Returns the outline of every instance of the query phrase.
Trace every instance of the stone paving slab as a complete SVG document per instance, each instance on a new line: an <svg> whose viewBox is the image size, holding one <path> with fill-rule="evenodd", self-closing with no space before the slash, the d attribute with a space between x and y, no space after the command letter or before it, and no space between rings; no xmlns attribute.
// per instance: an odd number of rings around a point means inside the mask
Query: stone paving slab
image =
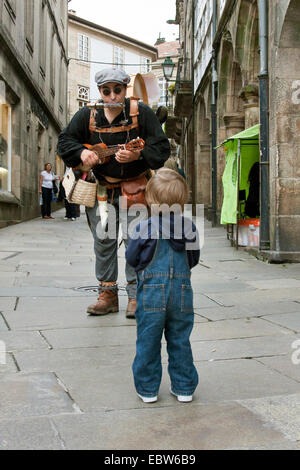
<svg viewBox="0 0 300 470"><path fill-rule="evenodd" d="M292 356L295 351L291 346L288 354L281 356L275 354L271 357L261 357L258 359L261 363L274 370L280 373L284 376L289 377L299 382L299 391L300 389L300 366L299 361L300 357L299 351L298 353L296 357L298 359L298 363L294 364L292 360L293 356ZM300 336L297 336L298 341L300 340ZM299 350L299 345L298 347L298 352Z"/></svg>
<svg viewBox="0 0 300 470"><path fill-rule="evenodd" d="M198 293L194 293L193 300L194 298L194 308L207 308L214 307L219 304L213 299L208 297L210 296L201 294Z"/></svg>
<svg viewBox="0 0 300 470"><path fill-rule="evenodd" d="M73 289L78 287L82 287L82 276L74 273L67 275L57 275L49 278L49 274L45 273L34 273L34 275L24 276L16 279L14 285L22 287L35 285L36 286L49 287L53 288L68 289ZM86 285L91 285L91 286L95 284L95 279L93 275L85 276L85 281Z"/></svg>
<svg viewBox="0 0 300 470"><path fill-rule="evenodd" d="M280 355L286 356L288 353L290 362L292 353L291 344L300 337L295 335L283 336L271 336L267 336L237 339L233 339L210 341L195 341L192 343L193 355L195 361L213 361L223 359L236 359L259 358L266 363L265 357L272 356L277 356L277 360ZM281 370L284 375L291 375Z"/></svg>
<svg viewBox="0 0 300 470"><path fill-rule="evenodd" d="M259 444L254 446L250 448L244 447L234 448L231 450L269 450L267 451L284 450L288 451L295 450L300 450L300 445L299 441L297 442L289 440L285 439L279 441L275 441L271 443L265 444Z"/></svg>
<svg viewBox="0 0 300 470"><path fill-rule="evenodd" d="M135 344L136 338L136 329L134 321L131 321L131 327L127 326L106 327L82 328L74 328L52 329L42 330L43 335L54 349L62 349L84 347L96 347ZM207 322L195 323L191 336L191 341L197 341L223 339L242 338L257 336L263 336L283 334L283 335L292 334L289 330L260 319L247 319L227 320L221 321L216 325L211 322ZM103 319L100 318L95 320L101 321Z"/></svg>
<svg viewBox="0 0 300 470"><path fill-rule="evenodd" d="M279 289L277 288L284 289L284 288L299 289L300 287L300 280L288 278L282 278L280 279L265 280L251 281L246 281L246 283L253 287L253 288L262 290L273 289Z"/></svg>
<svg viewBox="0 0 300 470"><path fill-rule="evenodd" d="M202 362L196 363L197 370L200 378L197 393L201 402L215 402L253 398L258 398L266 396L286 394L293 394L299 392L299 382L296 381L266 366L256 359L231 359L211 362Z"/></svg>
<svg viewBox="0 0 300 470"><path fill-rule="evenodd" d="M201 260L204 264L209 263L209 264L216 261L220 263L224 262L225 264L233 262L233 263L238 262L243 262L248 260L250 256L246 253L232 251L232 249L225 249L221 248L221 249L216 248L214 249L208 250L204 247L201 251Z"/></svg>
<svg viewBox="0 0 300 470"><path fill-rule="evenodd" d="M266 318L267 320L279 325L290 329L299 334L300 330L300 312L293 312L295 313L278 314L270 315L266 317L262 317L262 318Z"/></svg>
<svg viewBox="0 0 300 470"><path fill-rule="evenodd" d="M214 308L204 309L195 309L195 313L204 317L211 321L217 321L227 319L247 318L256 317L262 317L268 319L266 315L295 313L300 315L300 304L292 301L280 302L271 302L266 298L264 302L254 303L229 307L225 307L219 306Z"/></svg>
<svg viewBox="0 0 300 470"><path fill-rule="evenodd" d="M281 265L277 265L264 263L252 258L246 261L231 261L222 262L210 260L203 260L204 264L208 266L213 271L217 273L217 276L223 276L229 279L239 278L242 281L246 281L269 280L281 278L297 278L297 272L299 278L300 269L299 264L295 271L291 271Z"/></svg>
<svg viewBox="0 0 300 470"><path fill-rule="evenodd" d="M9 420L10 419L0 420L0 450L65 450L65 446L52 420L48 418L40 417L34 418L25 418Z"/></svg>
<svg viewBox="0 0 300 470"><path fill-rule="evenodd" d="M33 266L44 265L61 265L68 264L72 262L89 262L94 260L94 255L92 251L88 250L84 253L80 250L67 252L66 247L60 247L62 251L53 255L49 260L49 249L38 250L34 245L35 258L32 257L32 251L28 250L20 253L14 257L14 261L18 262L19 265L25 264L29 264Z"/></svg>
<svg viewBox="0 0 300 470"><path fill-rule="evenodd" d="M115 313L104 316L96 317L87 315L86 310L88 305L96 301L96 294L90 293L85 296L72 298L71 297L59 298L59 303L55 297L43 298L35 297L28 297L20 298L16 310L7 311L4 315L12 330L25 330L69 328L81 327L90 328L105 326L122 326L126 325L131 326L136 325L135 320L126 319L125 315L125 311L127 304L127 297L124 291L119 297L119 303L120 309L119 313ZM199 321L207 321L200 318Z"/></svg>
<svg viewBox="0 0 300 470"><path fill-rule="evenodd" d="M5 321L4 320L3 314L0 311L0 334L1 336L1 331L8 331L8 327Z"/></svg>
<svg viewBox="0 0 300 470"><path fill-rule="evenodd" d="M21 279L26 279L26 278L28 274L25 272L0 272L0 282L1 288L8 287L12 287L16 286Z"/></svg>
<svg viewBox="0 0 300 470"><path fill-rule="evenodd" d="M241 401L238 402L265 421L275 429L281 432L289 439L293 441L300 441L300 393L292 395L288 395L267 397L257 399Z"/></svg>
<svg viewBox="0 0 300 470"><path fill-rule="evenodd" d="M260 318L243 318L241 319L237 319L221 320L217 322L212 322L197 324L195 324L191 335L191 341L212 340L220 339L218 340L237 338L243 338L250 337L276 335L280 334L285 335L291 334L292 332L285 328L280 327Z"/></svg>
<svg viewBox="0 0 300 470"><path fill-rule="evenodd" d="M23 351L14 353L15 358L21 371L32 372L36 371L45 372L54 372L59 373L59 371L67 369L73 369L80 370L87 367L91 367L96 368L100 366L127 366L130 370L135 354L135 345L128 345L126 346L111 346L92 348L55 349L53 350L41 350L38 355L33 351Z"/></svg>
<svg viewBox="0 0 300 470"><path fill-rule="evenodd" d="M263 397L271 393L275 395L286 394L293 394L299 392L299 382L284 376L255 360L236 359L238 360L223 360L212 362L195 362L199 377L199 385L194 396L193 404L223 402L229 400L233 400ZM126 365L107 365L95 367L87 366L79 372L76 368L61 369L56 373L76 403L83 412L92 412L116 409L132 409L148 407L136 396L131 368ZM167 367L164 363L162 381L159 393L159 401L152 406L175 406L169 391L170 381L167 371ZM176 406L182 405L176 401Z"/></svg>
<svg viewBox="0 0 300 470"><path fill-rule="evenodd" d="M241 359L258 358L260 362L288 377L299 380L300 368L292 364L291 359L292 351L291 344L300 337L292 334L291 337L281 336L274 336L215 341L200 341L192 342L193 357L195 362L206 361L210 362L227 359ZM59 371L65 369L105 366L106 365L131 367L135 354L135 344L130 345L64 349L40 350L37 356L36 351L26 350L14 352L15 359L21 371ZM162 345L162 364L168 364L168 358L165 341Z"/></svg>
<svg viewBox="0 0 300 470"><path fill-rule="evenodd" d="M2 261L7 259L14 255L15 255L15 251L1 251L0 249L0 260L2 260Z"/></svg>
<svg viewBox="0 0 300 470"><path fill-rule="evenodd" d="M237 280L229 281L215 280L214 282L210 281L198 281L196 276L192 276L192 282L193 290L194 294L200 293L223 292L228 292L243 291L241 292L250 291L255 291L254 287L249 286L246 282L241 282Z"/></svg>
<svg viewBox="0 0 300 470"><path fill-rule="evenodd" d="M76 449L131 450L135 449L158 450L162 449L197 450L230 449L234 447L250 447L263 444L268 445L277 440L284 441L283 436L279 431L265 427L263 422L246 408L234 403L227 403L210 406L194 405L184 405L174 408L154 408L148 405L148 409L103 413L95 415L85 414L76 416L57 416L53 418L67 449ZM78 428L82 431L78 433Z"/></svg>
<svg viewBox="0 0 300 470"><path fill-rule="evenodd" d="M246 304L251 304L255 299L255 302L261 301L265 301L268 299L272 299L273 302L277 300L282 301L286 300L289 301L300 301L300 290L293 289L283 289L279 288L275 290L272 289L256 291L251 291L243 293L238 292L230 293L232 292L218 294L214 293L210 293L209 295L211 299L225 306L239 305Z"/></svg>
<svg viewBox="0 0 300 470"><path fill-rule="evenodd" d="M2 295L3 296L14 297L12 296L19 297L65 297L69 296L74 297L78 297L86 295L86 294L79 291L76 291L72 289L62 288L51 288L39 286L26 286L24 287L12 287L0 288L0 299Z"/></svg>
<svg viewBox="0 0 300 470"><path fill-rule="evenodd" d="M5 342L7 351L10 352L28 350L34 350L47 349L48 347L46 342L38 331L30 331L26 332L22 331L0 331L0 340Z"/></svg>
<svg viewBox="0 0 300 470"><path fill-rule="evenodd" d="M18 370L15 362L11 354L7 352L6 351L5 358L5 362L4 364L2 360L3 358L3 352L1 351L2 352L0 366L0 381L2 380L4 376L10 374L18 372Z"/></svg>
<svg viewBox="0 0 300 470"><path fill-rule="evenodd" d="M102 327L86 328L73 328L53 330L42 330L43 335L54 349L83 348L113 346L120 346L134 344L136 343L136 327L133 322L131 326Z"/></svg>
<svg viewBox="0 0 300 470"><path fill-rule="evenodd" d="M77 297L63 297L58 301L56 297L24 297L20 298L16 310L7 311L5 317L12 330L26 330L52 328L64 328L82 326L86 327L90 326L93 327L98 325L97 317L87 317L86 308L93 300L88 294Z"/></svg>
<svg viewBox="0 0 300 470"><path fill-rule="evenodd" d="M20 272L24 271L32 274L39 275L39 273L43 274L43 275L47 274L51 277L54 276L54 278L57 274L59 272L65 275L72 274L79 275L77 274L81 273L83 281L86 275L90 276L94 271L94 262L90 261L92 262L85 263L79 263L80 265L68 262L58 265L60 264L46 265L48 264L34 265L28 264L27 262L23 264L23 263L18 264L18 271Z"/></svg>
<svg viewBox="0 0 300 470"><path fill-rule="evenodd" d="M2 262L0 260L0 271L1 273L8 272L16 272L16 269L14 265L10 264L9 265L6 261Z"/></svg>
<svg viewBox="0 0 300 470"><path fill-rule="evenodd" d="M0 394L1 398L0 411L0 423L2 419L40 416L64 413L76 413L77 411L73 402L63 388L58 382L54 374L48 373L25 373L21 372L17 374L5 375L0 382Z"/></svg>
<svg viewBox="0 0 300 470"><path fill-rule="evenodd" d="M0 311L3 312L7 310L13 310L16 304L16 302L17 296L13 297L7 297L9 296L1 297L0 295Z"/></svg>

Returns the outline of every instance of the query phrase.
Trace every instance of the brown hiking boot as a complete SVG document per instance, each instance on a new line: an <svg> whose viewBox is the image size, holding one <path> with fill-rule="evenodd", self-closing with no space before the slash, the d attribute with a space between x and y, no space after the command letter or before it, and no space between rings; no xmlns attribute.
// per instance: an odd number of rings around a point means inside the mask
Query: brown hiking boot
<svg viewBox="0 0 300 470"><path fill-rule="evenodd" d="M118 295L116 291L109 289L104 289L100 294L98 298L98 302L94 305L90 305L87 309L87 313L94 316L101 315L105 315L109 313L118 312L119 310L118 299Z"/></svg>
<svg viewBox="0 0 300 470"><path fill-rule="evenodd" d="M131 298L133 299L128 299L128 303L126 313L126 318L130 318L134 319L135 318L136 304L136 299Z"/></svg>

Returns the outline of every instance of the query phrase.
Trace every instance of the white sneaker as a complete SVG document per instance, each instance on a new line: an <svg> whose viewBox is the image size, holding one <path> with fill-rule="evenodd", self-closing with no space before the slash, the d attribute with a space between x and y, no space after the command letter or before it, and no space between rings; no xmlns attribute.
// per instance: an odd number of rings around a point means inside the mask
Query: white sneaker
<svg viewBox="0 0 300 470"><path fill-rule="evenodd" d="M136 394L140 397L138 398L141 398L144 403L152 403L156 402L158 398L157 396L153 397L144 397L139 394Z"/></svg>
<svg viewBox="0 0 300 470"><path fill-rule="evenodd" d="M76 221L76 218L71 218L72 221Z"/></svg>
<svg viewBox="0 0 300 470"><path fill-rule="evenodd" d="M191 402L193 399L193 395L178 395L173 392L171 388L170 390L170 393L175 396L176 396L178 401L181 402Z"/></svg>

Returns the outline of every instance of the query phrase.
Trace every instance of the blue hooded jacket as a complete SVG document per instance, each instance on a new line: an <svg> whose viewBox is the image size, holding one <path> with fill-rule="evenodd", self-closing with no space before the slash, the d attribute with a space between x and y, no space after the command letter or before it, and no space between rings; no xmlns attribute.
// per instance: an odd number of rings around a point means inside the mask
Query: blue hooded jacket
<svg viewBox="0 0 300 470"><path fill-rule="evenodd" d="M191 220L172 213L166 217L161 215L157 216L153 216L145 221L140 222L136 227L130 238L126 253L127 262L134 268L136 272L144 270L152 259L154 254L158 238L167 239L171 246L176 251L182 251L186 250L190 269L197 265L200 258L199 235L195 225Z"/></svg>

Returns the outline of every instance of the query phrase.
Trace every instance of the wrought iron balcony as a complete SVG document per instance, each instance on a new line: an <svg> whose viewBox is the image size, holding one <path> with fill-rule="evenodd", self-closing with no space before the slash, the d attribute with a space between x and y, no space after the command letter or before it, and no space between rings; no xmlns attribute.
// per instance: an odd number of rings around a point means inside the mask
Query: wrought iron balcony
<svg viewBox="0 0 300 470"><path fill-rule="evenodd" d="M180 118L189 117L192 111L193 99L193 95L192 80L186 80L182 71L182 60L180 60L178 66L176 82L175 91L175 99L174 114Z"/></svg>

